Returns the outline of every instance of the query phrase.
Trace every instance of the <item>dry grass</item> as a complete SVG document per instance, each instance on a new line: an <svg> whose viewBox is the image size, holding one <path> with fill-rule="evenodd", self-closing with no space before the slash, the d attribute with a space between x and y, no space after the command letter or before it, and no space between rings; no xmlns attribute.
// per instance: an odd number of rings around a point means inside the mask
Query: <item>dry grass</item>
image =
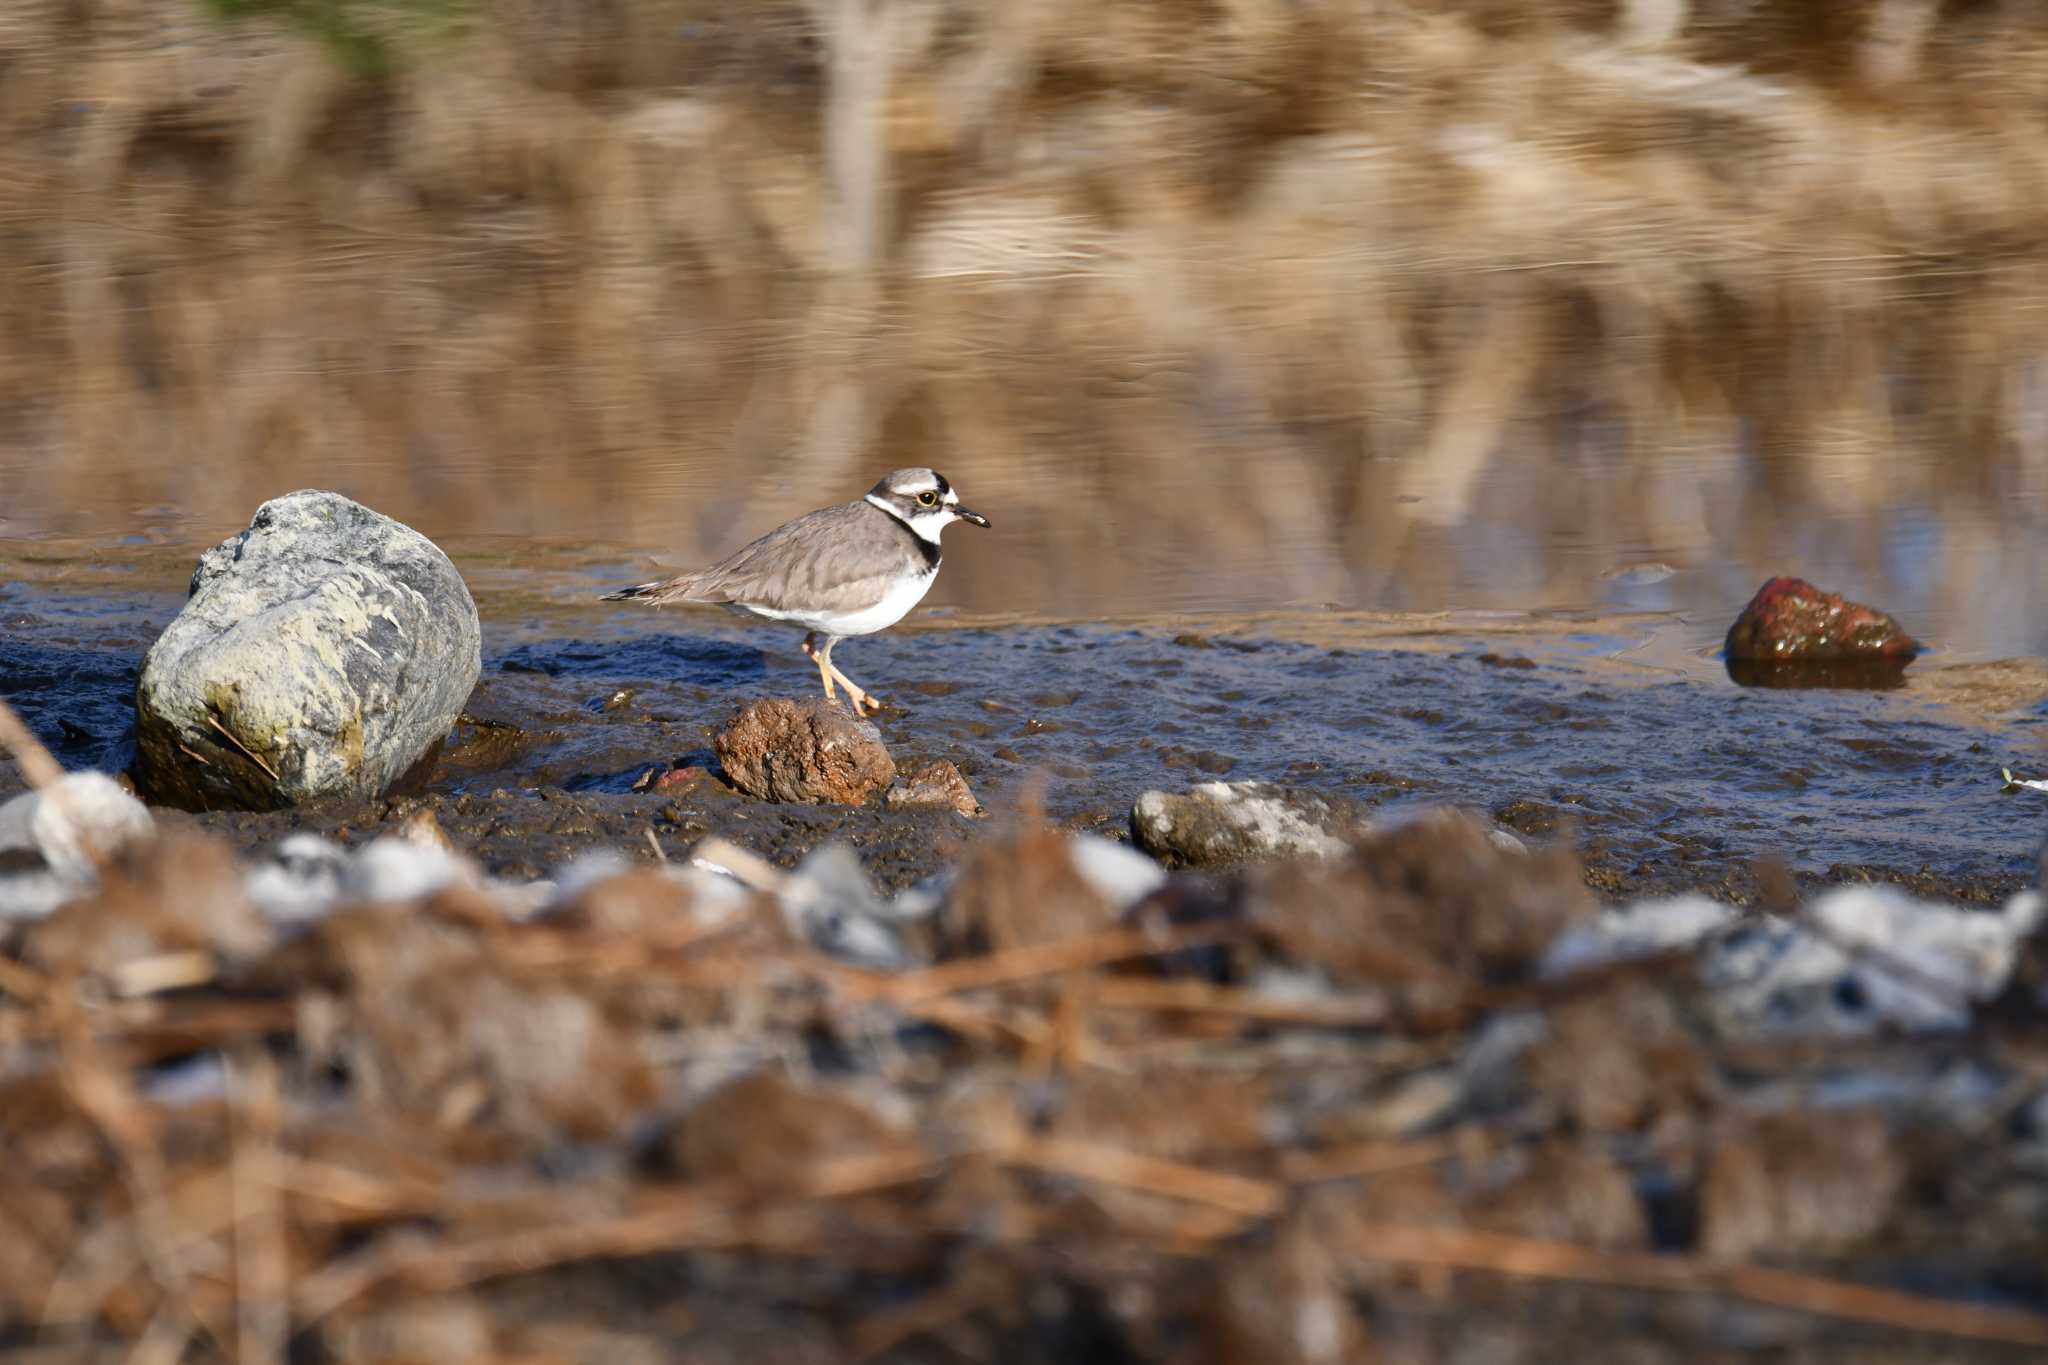
<svg viewBox="0 0 2048 1365"><path fill-rule="evenodd" d="M11 1346L127 1360L680 1359L924 1360L895 1351L929 1336L975 1359L1074 1360L1067 1327L1097 1295L1119 1324L1121 1362L1365 1361L1389 1321L1408 1361L1465 1359L1456 1339L1522 1343L1517 1359L1580 1358L1578 1343L1627 1338L1649 1359L1690 1358L1719 1335L1697 1311L1661 1319L1646 1301L1671 1294L1714 1302L1713 1315L1769 1307L1897 1345L1895 1360L2015 1360L1969 1342L2048 1347L2048 1319L2027 1311L1900 1291L1861 1280L1915 1198L1954 1219L1953 1199L2024 1146L1972 1139L1971 1173L1915 1155L1878 1117L1820 1108L1754 1118L1734 1098L1694 1120L1668 1114L1645 1149L1576 1127L1558 1103L1581 1080L1533 1073L1529 1092L1475 1097L1471 1117L1427 1135L1310 1145L1305 1124L1363 1132L1413 1060L1402 1031L1351 1013L1276 1015L1251 991L1214 988L1201 1000L1136 991L1202 982L1150 977L1189 935L1098 931L873 977L791 943L763 901L706 934L687 890L635 873L628 917L583 906L526 924L453 894L342 910L303 939L255 955L217 922L206 976L113 995L106 985L143 952L148 906L115 885L27 929L0 1005L0 1206L15 1234L0 1241L0 1322ZM1701 1175L1697 1247L1651 1250L1643 1200L1619 1161ZM912 1007L946 1005L951 1042L921 1058L891 1040ZM87 922L126 944L126 960L61 961L46 948ZM1607 971L1551 983L1558 1006L1604 1008ZM1995 1264L2028 1265L2040 1229L2012 1215ZM219 1070L179 1098L155 1064L198 1057ZM979 872L999 877L1040 856L1028 846L993 846ZM1034 1064L1034 1037L1061 1031L1074 1043L1049 1071ZM839 1323L840 1346L789 1356L819 1319ZM763 1304L781 1317L751 1355L744 1326ZM1440 857L1513 866L1512 858L1443 845ZM701 1062L656 1075L655 1050ZM814 1066L808 1048L827 1038L841 1061ZM955 1025L1002 1017L1012 1038ZM1360 1004L1397 975L1330 1002ZM2018 1056L1980 1041L1984 1066ZM160 868L165 896L192 880ZM1336 887L1320 903L1357 910Z"/></svg>
<svg viewBox="0 0 2048 1365"><path fill-rule="evenodd" d="M1280 5L1266 0L772 2L490 0L472 31L379 85L353 84L308 42L258 27L219 28L184 0L16 0L0 23L0 471L39 508L177 503L210 529L245 519L252 471L272 490L375 472L379 504L430 526L530 534L574 526L692 556L797 494L861 483L877 464L934 461L1048 551L1045 597L1115 586L1102 552L1123 499L1158 509L1162 541L1206 536L1224 562L1259 562L1287 593L1439 596L1445 528L1489 512L1481 471L1509 466L1517 520L1683 563L1773 542L1795 516L1919 498L1997 522L2013 494L2048 492L2040 340L2048 267L2038 206L2048 185L2048 31L2036 0L1778 4L1661 0ZM1980 591L1993 566L1958 551L1952 594Z"/></svg>
<svg viewBox="0 0 2048 1365"><path fill-rule="evenodd" d="M0 1357L176 1361L1008 1360L1180 1365L1595 1358L1692 1359L1724 1342L1731 1314L1801 1333L1811 1360L2032 1360L2045 1346L2036 1142L2011 1121L2042 1089L2038 1010L1949 1039L1779 1040L1752 1056L1687 1031L1711 986L1671 954L1538 979L1542 917L1576 867L1491 846L1475 820L1450 815L1369 837L1324 877L1281 872L1216 884L1216 914L1179 926L1121 915L1047 865L1072 854L1029 812L972 849L962 876L1043 895L1042 933L1022 934L1000 896L957 904L973 933L940 934L900 972L858 970L797 940L767 894L735 902L643 867L588 885L570 903L525 919L475 885L339 908L295 936L253 913L227 846L195 831L168 829L117 850L82 897L0 936ZM1861 1094L1892 1095L1913 1075L1939 1100L1856 1112L1823 1097L1853 1076ZM1993 1119L1931 1078L1963 1070L2002 1081ZM1653 1236L1654 1210L1674 1185L1694 1216ZM783 875L708 841L696 856L740 864L764 887ZM1272 932L1320 914L1350 933ZM1942 1294L1898 1288L1937 1265ZM1446 923L1478 946L1447 953Z"/></svg>

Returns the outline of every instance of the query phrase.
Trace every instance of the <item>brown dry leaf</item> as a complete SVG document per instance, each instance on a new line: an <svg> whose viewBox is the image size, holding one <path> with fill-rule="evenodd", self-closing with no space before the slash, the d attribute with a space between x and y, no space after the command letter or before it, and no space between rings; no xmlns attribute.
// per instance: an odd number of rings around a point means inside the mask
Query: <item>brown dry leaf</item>
<svg viewBox="0 0 2048 1365"><path fill-rule="evenodd" d="M103 871L98 890L59 909L24 934L23 957L53 975L88 974L110 977L129 964L194 950L233 959L252 956L269 945L270 929L243 895L239 866L227 845L209 835L169 830L153 840L126 845Z"/></svg>
<svg viewBox="0 0 2048 1365"><path fill-rule="evenodd" d="M322 1342L338 1361L386 1363L390 1365L483 1365L500 1360L492 1315L483 1303L467 1294L437 1294L341 1314L321 1327Z"/></svg>
<svg viewBox="0 0 2048 1365"><path fill-rule="evenodd" d="M802 1085L779 1070L762 1070L714 1090L682 1117L666 1143L673 1164L691 1181L730 1182L759 1197L796 1192L828 1163L862 1157L915 1156L918 1140L847 1091L823 1085Z"/></svg>
<svg viewBox="0 0 2048 1365"><path fill-rule="evenodd" d="M1331 1221L1311 1204L1291 1211L1269 1234L1251 1247L1236 1251L1220 1262L1213 1297L1206 1311L1200 1359L1207 1365L1367 1365L1381 1357L1352 1297L1352 1269Z"/></svg>
<svg viewBox="0 0 2048 1365"><path fill-rule="evenodd" d="M1251 882L1256 933L1290 962L1321 966L1338 980L1455 989L1457 982L1519 976L1568 923L1591 912L1594 904L1575 854L1559 846L1525 854L1496 848L1484 823L1458 810L1437 810L1386 833L1361 838L1351 853L1321 862L1298 861L1260 869Z"/></svg>
<svg viewBox="0 0 2048 1365"><path fill-rule="evenodd" d="M1088 1067L1066 1081L1050 1127L1055 1135L1163 1158L1197 1161L1207 1156L1260 1151L1273 1140L1268 1112L1273 1087L1262 1077L1157 1069L1129 1074Z"/></svg>
<svg viewBox="0 0 2048 1365"><path fill-rule="evenodd" d="M1110 927L1116 919L1110 907L1075 868L1068 847L1068 837L1049 827L1034 810L1022 811L1013 828L977 842L966 853L954 891L942 913L941 929L951 954L996 953L1083 937Z"/></svg>
<svg viewBox="0 0 2048 1365"><path fill-rule="evenodd" d="M1882 1115L1870 1112L1796 1112L1753 1119L1720 1135L1708 1155L1699 1193L1700 1247L1706 1255L1735 1261L1763 1255L1775 1258L1838 1254L1866 1242L1886 1225L1905 1186L1907 1165Z"/></svg>
<svg viewBox="0 0 2048 1365"><path fill-rule="evenodd" d="M689 920L692 899L688 888L661 867L636 867L591 884L547 920L550 925L600 938L636 939L675 928Z"/></svg>
<svg viewBox="0 0 2048 1365"><path fill-rule="evenodd" d="M321 1028L304 1039L313 1055L334 1054L347 1061L360 1103L416 1114L439 1114L463 1127L487 1105L499 1130L530 1140L611 1135L654 1099L655 1079L643 1048L612 1016L604 1000L570 980L556 984L525 971L493 949L518 931L495 923L496 910L476 893L457 888L408 906L370 905L337 912L280 957L305 977L325 984L327 1002L314 1016Z"/></svg>
<svg viewBox="0 0 2048 1365"><path fill-rule="evenodd" d="M1467 1195L1467 1222L1477 1228L1606 1249L1635 1249L1647 1245L1648 1229L1643 1208L1628 1174L1594 1149L1559 1139L1514 1157L1518 1168L1502 1183Z"/></svg>
<svg viewBox="0 0 2048 1365"><path fill-rule="evenodd" d="M1531 1048L1522 1065L1531 1086L1560 1105L1581 1127L1594 1132L1629 1131L1644 1129L1666 1114L1687 1111L1707 1098L1712 1080L1709 1064L1685 1029L1670 996L1649 983L1622 981L1602 990L1563 1001L1546 1011L1548 1033Z"/></svg>

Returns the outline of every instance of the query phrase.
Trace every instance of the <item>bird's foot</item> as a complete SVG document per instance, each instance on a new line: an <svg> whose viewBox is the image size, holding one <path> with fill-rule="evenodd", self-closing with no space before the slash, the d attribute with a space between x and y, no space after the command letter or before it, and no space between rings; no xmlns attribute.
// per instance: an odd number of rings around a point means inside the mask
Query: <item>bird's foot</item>
<svg viewBox="0 0 2048 1365"><path fill-rule="evenodd" d="M836 694L833 670L826 655L816 648L813 637L807 635L800 646L804 654L818 667L825 697L828 702L836 701Z"/></svg>
<svg viewBox="0 0 2048 1365"><path fill-rule="evenodd" d="M864 717L869 714L878 712L884 708L884 703L872 694L861 688L834 667L831 674L845 690L856 717Z"/></svg>

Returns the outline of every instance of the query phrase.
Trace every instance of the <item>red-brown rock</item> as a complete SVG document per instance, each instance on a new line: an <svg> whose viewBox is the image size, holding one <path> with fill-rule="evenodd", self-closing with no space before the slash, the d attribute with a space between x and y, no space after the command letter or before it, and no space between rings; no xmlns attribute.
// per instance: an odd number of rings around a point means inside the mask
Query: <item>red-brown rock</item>
<svg viewBox="0 0 2048 1365"><path fill-rule="evenodd" d="M1727 658L1793 662L1890 661L1902 663L1913 658L1921 647L1886 613L1820 589L1802 579L1782 576L1766 581L1728 631L1724 645Z"/></svg>
<svg viewBox="0 0 2048 1365"><path fill-rule="evenodd" d="M725 773L738 789L759 799L780 802L858 804L895 781L896 767L873 724L853 719L820 697L801 701L770 697L749 704L715 740L715 749Z"/></svg>
<svg viewBox="0 0 2048 1365"><path fill-rule="evenodd" d="M691 786L707 777L708 773L704 768L693 765L669 769L653 780L652 789L658 792L671 791Z"/></svg>

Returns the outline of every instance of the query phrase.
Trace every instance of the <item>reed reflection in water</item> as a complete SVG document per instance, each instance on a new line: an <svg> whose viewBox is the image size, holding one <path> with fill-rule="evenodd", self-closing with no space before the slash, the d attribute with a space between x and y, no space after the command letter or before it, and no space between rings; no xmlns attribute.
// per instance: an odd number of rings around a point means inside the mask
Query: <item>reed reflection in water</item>
<svg viewBox="0 0 2048 1365"><path fill-rule="evenodd" d="M30 7L0 29L9 93L0 108L0 536L122 537L148 527L197 546L239 527L261 498L307 484L344 490L455 545L587 544L689 564L906 463L939 466L998 522L999 535L955 550L933 601L1084 616L1306 602L1409 608L1615 605L1695 610L1720 625L1769 573L1792 572L1883 605L1945 651L2044 653L2047 249L2037 232L2048 47L2016 7L1525 6L983 5L950 0L807 7L493 5L377 83L352 78L315 41L255 25L223 27L182 0Z"/></svg>

